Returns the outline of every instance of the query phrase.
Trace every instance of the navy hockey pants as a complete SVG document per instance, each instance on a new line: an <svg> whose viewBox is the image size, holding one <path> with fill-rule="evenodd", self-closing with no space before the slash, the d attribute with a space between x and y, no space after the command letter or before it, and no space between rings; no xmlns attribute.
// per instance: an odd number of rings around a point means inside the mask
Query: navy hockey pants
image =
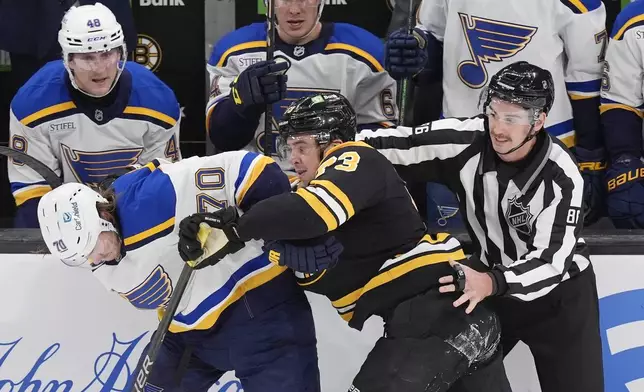
<svg viewBox="0 0 644 392"><path fill-rule="evenodd" d="M243 298L232 304L210 330L167 334L146 386L146 391L200 392L208 390L226 371L234 371L245 392L320 392L315 331L310 306L305 296L302 292L286 302L257 314L252 314Z"/></svg>

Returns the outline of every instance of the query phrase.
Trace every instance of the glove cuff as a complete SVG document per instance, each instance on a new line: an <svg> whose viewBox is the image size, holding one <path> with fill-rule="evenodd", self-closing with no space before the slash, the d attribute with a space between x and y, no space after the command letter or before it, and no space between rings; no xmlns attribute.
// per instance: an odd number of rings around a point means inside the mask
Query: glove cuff
<svg viewBox="0 0 644 392"><path fill-rule="evenodd" d="M508 286L503 272L497 269L493 269L487 273L491 278L493 285L492 296L501 296L505 294L508 288Z"/></svg>

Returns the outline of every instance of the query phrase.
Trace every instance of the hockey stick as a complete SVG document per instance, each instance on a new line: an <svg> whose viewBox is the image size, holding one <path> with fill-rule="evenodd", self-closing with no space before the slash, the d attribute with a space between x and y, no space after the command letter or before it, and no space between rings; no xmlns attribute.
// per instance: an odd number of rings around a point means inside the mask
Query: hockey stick
<svg viewBox="0 0 644 392"><path fill-rule="evenodd" d="M274 0L266 0L267 12L267 25L266 48L266 61L270 61L274 59L275 45L275 31L276 27L275 20L275 7ZM267 104L265 109L264 134L264 156L271 156L273 149L272 137L273 115L273 108L271 104Z"/></svg>
<svg viewBox="0 0 644 392"><path fill-rule="evenodd" d="M411 77L407 77L402 80L399 101L399 121L400 125L405 126L406 124L406 117L407 105L409 90L409 86L411 82ZM409 11L407 23L407 27L409 35L413 34L413 29L415 26L414 0L409 0Z"/></svg>
<svg viewBox="0 0 644 392"><path fill-rule="evenodd" d="M135 373L136 377L130 392L144 392L147 380L148 379L172 320L177 310L188 283L192 275L193 269L187 262L183 267L162 318L149 344L145 354L138 364ZM207 258L212 256L209 249L216 247L217 242L216 237L212 236L213 230L207 223L200 223L197 237L201 244L204 253L201 257L207 261Z"/></svg>
<svg viewBox="0 0 644 392"><path fill-rule="evenodd" d="M145 390L145 386L170 324L178 307L184 292L191 277L193 270L188 264L185 264L177 281L174 289L163 316L152 338L142 361L139 361L139 365L135 373L136 377L131 391L142 392Z"/></svg>
<svg viewBox="0 0 644 392"><path fill-rule="evenodd" d="M32 169L42 177L51 187L53 189L63 184L63 179L47 166L38 160L27 154L4 146L0 146L0 154L23 163Z"/></svg>

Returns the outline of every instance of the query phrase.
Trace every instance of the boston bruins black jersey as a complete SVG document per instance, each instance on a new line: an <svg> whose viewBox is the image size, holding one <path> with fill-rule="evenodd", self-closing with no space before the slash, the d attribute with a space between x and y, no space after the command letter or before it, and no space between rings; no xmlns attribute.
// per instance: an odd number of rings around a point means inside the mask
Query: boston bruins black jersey
<svg viewBox="0 0 644 392"><path fill-rule="evenodd" d="M296 273L301 286L307 290L327 296L343 318L359 329L367 318L437 284L438 277L452 272L447 259L461 260L464 255L457 240L446 235L430 236L425 234L425 227L404 184L389 161L374 149L362 142L347 142L330 149L325 155L313 181L309 185L289 194L282 194L260 202L239 219L238 228L239 237L269 240L300 240L316 238L327 234L334 235L345 247L336 267L313 274Z"/></svg>

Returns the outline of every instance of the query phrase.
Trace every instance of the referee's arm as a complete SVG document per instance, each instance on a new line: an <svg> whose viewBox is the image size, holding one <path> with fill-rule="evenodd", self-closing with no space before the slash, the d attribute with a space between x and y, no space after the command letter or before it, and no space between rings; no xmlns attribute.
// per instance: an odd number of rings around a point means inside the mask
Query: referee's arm
<svg viewBox="0 0 644 392"><path fill-rule="evenodd" d="M400 176L406 181L413 182L443 182L442 178L449 172L454 172L455 167L461 168L456 159L484 132L483 117L476 117L469 119L450 118L435 121L415 127L405 127L401 126L374 130L365 129L356 135L356 140L365 142L375 148L389 160L395 167Z"/></svg>
<svg viewBox="0 0 644 392"><path fill-rule="evenodd" d="M528 252L509 266L497 264L492 271L496 286L496 294L509 296L524 301L530 301L545 295L555 288L567 274L575 257L585 257L574 253L583 223L582 212L583 180L573 160L565 152L550 162L554 164L548 169L554 172L552 178L552 200L534 221L532 235L527 245Z"/></svg>

